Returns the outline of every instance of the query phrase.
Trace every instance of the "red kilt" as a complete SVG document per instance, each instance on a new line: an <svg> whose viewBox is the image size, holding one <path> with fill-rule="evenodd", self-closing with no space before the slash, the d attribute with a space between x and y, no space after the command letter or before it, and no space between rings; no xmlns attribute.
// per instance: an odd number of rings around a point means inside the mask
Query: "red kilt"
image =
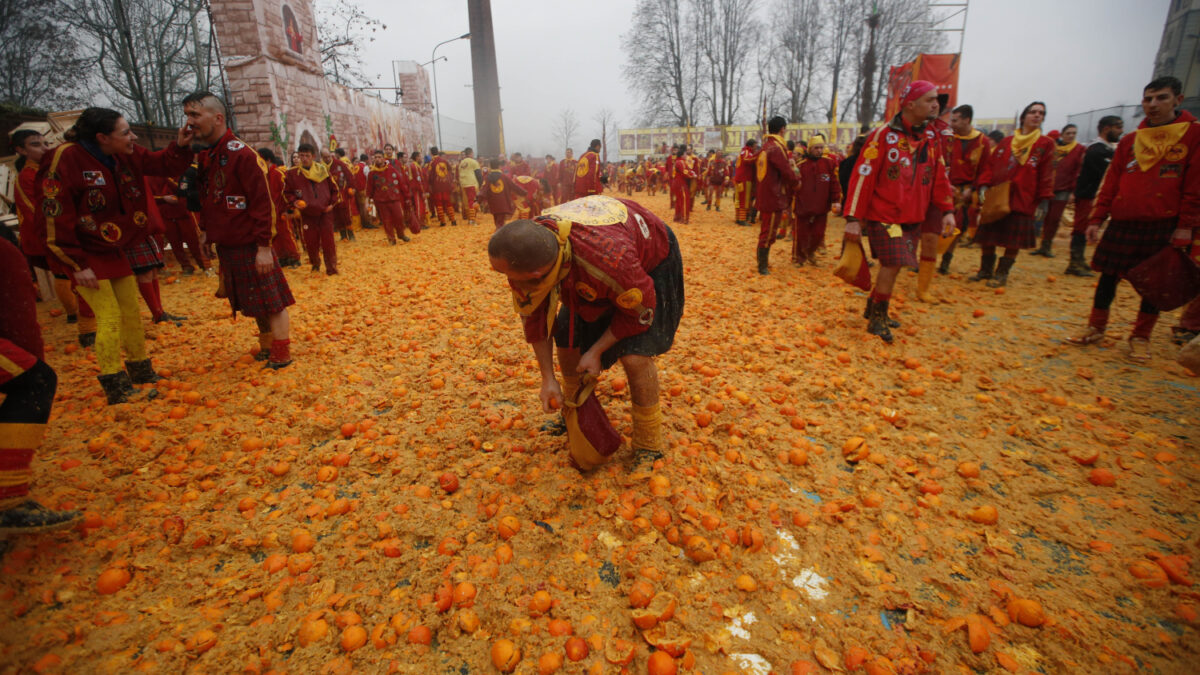
<svg viewBox="0 0 1200 675"><path fill-rule="evenodd" d="M258 246L251 244L246 246L230 247L218 246L217 251L220 264L220 272L232 310L251 317L264 318L278 313L295 302L285 277L275 258L271 272L265 276L258 273L254 264Z"/></svg>
<svg viewBox="0 0 1200 675"><path fill-rule="evenodd" d="M141 241L130 245L123 250L126 260L135 274L165 267L164 259L160 249L153 236L147 236Z"/></svg>
<svg viewBox="0 0 1200 675"><path fill-rule="evenodd" d="M889 236L886 225L870 220L866 225L865 231L870 243L871 255L878 260L883 267L913 267L917 265L916 244L921 228L921 223L901 225L902 235L898 237Z"/></svg>
<svg viewBox="0 0 1200 675"><path fill-rule="evenodd" d="M980 224L974 241L981 246L985 246L1012 249L1032 249L1038 245L1036 229L1036 222L1033 217L1014 213L1010 213L997 221L986 225Z"/></svg>
<svg viewBox="0 0 1200 675"><path fill-rule="evenodd" d="M1100 273L1122 275L1170 245L1171 236L1177 226L1177 218L1152 221L1127 221L1111 220L1095 250L1091 265L1092 269Z"/></svg>

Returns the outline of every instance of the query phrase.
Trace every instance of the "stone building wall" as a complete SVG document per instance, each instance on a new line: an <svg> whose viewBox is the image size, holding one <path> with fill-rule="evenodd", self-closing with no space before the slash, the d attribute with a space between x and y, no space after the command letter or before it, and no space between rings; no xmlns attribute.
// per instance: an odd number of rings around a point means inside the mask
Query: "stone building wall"
<svg viewBox="0 0 1200 675"><path fill-rule="evenodd" d="M228 80L229 105L236 120L238 135L253 147L271 146L286 158L302 140L311 140L321 147L327 147L330 133L336 136L340 146L357 155L389 142L409 150L428 148L435 138L432 110L419 106L398 106L326 80L321 67L315 25L310 0L212 0L212 13ZM405 98L429 100L427 78L418 78L406 85ZM408 91L409 87L423 84L424 91Z"/></svg>

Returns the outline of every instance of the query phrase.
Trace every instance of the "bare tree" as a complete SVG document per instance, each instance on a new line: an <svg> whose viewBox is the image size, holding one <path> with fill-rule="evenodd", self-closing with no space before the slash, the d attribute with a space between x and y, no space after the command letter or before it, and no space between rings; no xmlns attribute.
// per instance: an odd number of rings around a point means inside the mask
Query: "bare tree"
<svg viewBox="0 0 1200 675"><path fill-rule="evenodd" d="M771 7L770 14L775 18L773 39L762 41L761 57L770 61L764 72L769 79L770 95L764 90L765 100L778 109L787 112L789 120L797 123L806 120L810 111L810 100L819 81L822 65L819 52L820 24L820 0L779 0ZM782 100L776 101L776 91Z"/></svg>
<svg viewBox="0 0 1200 675"><path fill-rule="evenodd" d="M686 13L683 0L639 0L631 23L633 28L621 38L626 56L624 74L633 89L640 93L643 102L640 112L643 123L687 125L695 118L695 107L699 97L699 67L695 17Z"/></svg>
<svg viewBox="0 0 1200 675"><path fill-rule="evenodd" d="M374 79L363 73L362 45L366 42L373 42L377 33L387 29L382 22L369 16L348 0L317 0L314 7L315 20L318 28L322 63L326 76L333 81L348 86L368 86Z"/></svg>
<svg viewBox="0 0 1200 675"><path fill-rule="evenodd" d="M870 103L870 111L872 119L882 114L888 90L888 67L910 61L922 52L936 52L946 43L945 33L928 31L933 22L933 13L925 0L875 0L880 16L876 39L876 57L880 68L874 83L874 89Z"/></svg>
<svg viewBox="0 0 1200 675"><path fill-rule="evenodd" d="M69 28L60 19L62 8L58 0L0 0L0 102L34 109L60 109L80 106L88 100L89 62L78 54L72 40L63 38Z"/></svg>
<svg viewBox="0 0 1200 675"><path fill-rule="evenodd" d="M824 0L821 12L826 18L825 24L828 28L821 50L826 56L826 64L831 82L829 104L825 116L827 121L832 121L835 112L834 105L843 81L854 81L853 69L856 65L851 52L861 40L864 12L863 0ZM849 101L838 101L840 109L845 110L844 105Z"/></svg>
<svg viewBox="0 0 1200 675"><path fill-rule="evenodd" d="M750 61L750 54L759 30L754 15L758 8L758 0L692 0L705 83L707 87L704 95L713 124L731 125L739 109L746 69Z"/></svg>
<svg viewBox="0 0 1200 675"><path fill-rule="evenodd" d="M573 140L580 127L578 119L575 113L572 109L568 108L560 111L559 116L553 128L553 136L560 150L572 146Z"/></svg>
<svg viewBox="0 0 1200 675"><path fill-rule="evenodd" d="M612 110L606 107L602 107L592 118L599 128L598 138L600 138L602 145L601 159L606 162L608 161L607 154L607 149L610 136L615 139L617 128L617 124Z"/></svg>

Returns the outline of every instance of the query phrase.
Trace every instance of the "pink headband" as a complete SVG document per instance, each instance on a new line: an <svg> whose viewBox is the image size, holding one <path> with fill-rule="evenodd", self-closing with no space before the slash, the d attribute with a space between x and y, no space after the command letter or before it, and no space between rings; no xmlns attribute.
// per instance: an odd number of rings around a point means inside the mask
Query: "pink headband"
<svg viewBox="0 0 1200 675"><path fill-rule="evenodd" d="M918 80L910 83L905 89L901 97L901 104L902 106L908 103L919 99L927 93L936 89L936 86L931 82L923 80Z"/></svg>

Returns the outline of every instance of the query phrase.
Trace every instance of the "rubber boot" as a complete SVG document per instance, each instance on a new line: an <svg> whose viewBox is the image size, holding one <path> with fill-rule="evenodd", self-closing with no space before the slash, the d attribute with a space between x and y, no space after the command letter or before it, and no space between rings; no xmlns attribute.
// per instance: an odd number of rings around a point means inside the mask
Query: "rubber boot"
<svg viewBox="0 0 1200 675"><path fill-rule="evenodd" d="M769 265L769 248L757 248L757 259L758 273L761 275L765 275L769 274L768 263Z"/></svg>
<svg viewBox="0 0 1200 675"><path fill-rule="evenodd" d="M99 375L97 379L105 393L108 405L113 405L123 403L127 401L129 396L129 390L125 388L129 380L129 376L125 371L120 371L116 373L105 375Z"/></svg>
<svg viewBox="0 0 1200 675"><path fill-rule="evenodd" d="M1091 277L1095 274L1090 270L1086 260L1086 235L1082 233L1073 233L1071 238L1070 247L1070 261L1065 273L1069 275L1084 277Z"/></svg>
<svg viewBox="0 0 1200 675"><path fill-rule="evenodd" d="M1005 256L1000 258L995 274L994 278L987 282L987 286L991 288L997 288L1006 286L1009 273L1016 259Z"/></svg>
<svg viewBox="0 0 1200 675"><path fill-rule="evenodd" d="M948 275L950 272L949 266L953 258L953 253L948 252L942 255L940 264L937 270L940 275Z"/></svg>
<svg viewBox="0 0 1200 675"><path fill-rule="evenodd" d="M96 333L94 330L90 332L80 333L78 336L78 342L81 347L86 348L90 348L94 346L96 337Z"/></svg>
<svg viewBox="0 0 1200 675"><path fill-rule="evenodd" d="M162 379L154 370L151 364L151 360L147 358L139 361L126 361L126 368L130 381L135 384L154 384Z"/></svg>
<svg viewBox="0 0 1200 675"><path fill-rule="evenodd" d="M996 261L996 255L994 254L985 254L981 256L981 263L980 268L976 274L968 278L969 281L975 281L988 280L993 278Z"/></svg>
<svg viewBox="0 0 1200 675"><path fill-rule="evenodd" d="M888 301L882 301L873 303L871 309L867 331L871 334L879 337L886 343L891 344L894 340L888 324Z"/></svg>
<svg viewBox="0 0 1200 675"><path fill-rule="evenodd" d="M862 318L870 319L876 303L869 294L867 301L867 305ZM890 328L898 328L902 325L900 322L889 315L885 315L885 323Z"/></svg>
<svg viewBox="0 0 1200 675"><path fill-rule="evenodd" d="M339 230L340 240L341 241L348 241L349 237L346 230L342 229L343 230Z"/></svg>
<svg viewBox="0 0 1200 675"><path fill-rule="evenodd" d="M1055 257L1051 250L1051 242L1043 237L1040 247L1030 253L1032 255L1050 258Z"/></svg>
<svg viewBox="0 0 1200 675"><path fill-rule="evenodd" d="M348 235L349 241L356 241L356 238L355 233L353 229L347 229L346 231Z"/></svg>
<svg viewBox="0 0 1200 675"><path fill-rule="evenodd" d="M69 528L84 517L80 511L69 510L54 511L33 500L28 500L0 512L0 535L46 532Z"/></svg>
<svg viewBox="0 0 1200 675"><path fill-rule="evenodd" d="M917 300L924 303L940 303L940 300L931 293L929 289L933 278L935 261L922 259L919 263L917 290Z"/></svg>
<svg viewBox="0 0 1200 675"><path fill-rule="evenodd" d="M747 224L755 224L758 213L756 207L750 207L748 210Z"/></svg>

